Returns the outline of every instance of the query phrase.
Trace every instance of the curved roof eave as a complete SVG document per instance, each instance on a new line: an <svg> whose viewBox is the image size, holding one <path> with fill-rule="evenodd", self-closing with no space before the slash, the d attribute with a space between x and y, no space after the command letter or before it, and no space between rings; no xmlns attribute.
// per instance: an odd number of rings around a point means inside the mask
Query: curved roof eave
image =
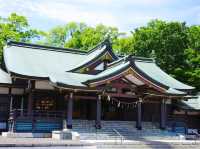
<svg viewBox="0 0 200 149"><path fill-rule="evenodd" d="M77 90L84 91L97 92L99 91L94 88L90 88L86 86L85 87L83 86L75 86L66 84L59 82L53 83L55 82L50 82L50 84L54 87L68 90L72 90L72 91L76 90L77 92Z"/></svg>
<svg viewBox="0 0 200 149"><path fill-rule="evenodd" d="M107 45L105 44L101 44L103 45L99 45L99 47L97 47L93 50L88 52L88 58L85 58L87 59L83 62L82 62L76 67L68 71L69 72L73 72L78 70L82 68L91 64L92 63L93 63L104 55L104 54L109 53L109 54L112 58L113 60L117 60L118 58L114 53L111 48ZM104 48L102 51L98 52L98 50L102 49L100 48ZM94 54L92 58L90 57L93 53Z"/></svg>
<svg viewBox="0 0 200 149"><path fill-rule="evenodd" d="M135 70L149 80L154 83L162 87L167 89L172 88L181 91L186 91L195 89L195 88L185 84L175 79L166 73L158 66L153 61L151 62L140 62L134 61L132 66L133 66Z"/></svg>
<svg viewBox="0 0 200 149"><path fill-rule="evenodd" d="M6 72L0 68L0 86L12 85L12 80L10 74Z"/></svg>
<svg viewBox="0 0 200 149"><path fill-rule="evenodd" d="M127 63L122 63L119 65L108 69L103 72L98 74L96 77L95 79L95 77L91 79L84 82L84 84L90 85L94 84L98 84L99 82L103 82L111 80L113 78L117 77L117 78L124 74L124 73L130 69L135 73L136 73L137 77L135 78L140 79L142 78L141 75L135 71L133 67L132 68L132 63L129 61L125 62ZM151 81L146 79L145 77L144 79L142 79L142 82L146 82L144 83L148 84L158 90L159 92L166 93L166 92L168 88L164 88L159 86Z"/></svg>
<svg viewBox="0 0 200 149"><path fill-rule="evenodd" d="M119 75L125 71L130 67L130 63L128 62L125 63L117 66L116 67L107 69L104 71L95 76L91 79L84 82L83 83L88 85L96 82L103 81L101 80L105 81L105 80L110 78L116 75Z"/></svg>
<svg viewBox="0 0 200 149"><path fill-rule="evenodd" d="M91 79L84 82L84 83L89 85L98 83L99 82L105 82L105 80L108 80L118 75L118 76L122 73L124 73L127 69L131 68L142 81L146 83L164 93L169 95L173 95L182 96L188 94L184 92L170 86L167 85L169 84L163 84L163 82L160 82L156 80L152 77L146 73L144 72L139 68L137 66L135 63L135 61L143 61L143 59L139 58L138 60L137 58L132 60L128 58L129 59L125 59L124 62L120 62L119 64L109 68L106 70L98 74L98 75ZM156 63L151 59L145 59L144 64L145 62L152 63ZM160 69L159 66L158 68ZM162 71L161 69L160 71ZM169 77L171 77L170 75ZM176 81L175 83L177 83Z"/></svg>
<svg viewBox="0 0 200 149"><path fill-rule="evenodd" d="M174 89L173 88L169 88L166 92L166 94L171 95L175 95L180 96L187 95L187 93Z"/></svg>
<svg viewBox="0 0 200 149"><path fill-rule="evenodd" d="M39 76L41 77L37 76L25 75L16 73L11 71L9 71L10 75L15 77L18 78L26 79L35 80L49 80L49 77L43 77Z"/></svg>

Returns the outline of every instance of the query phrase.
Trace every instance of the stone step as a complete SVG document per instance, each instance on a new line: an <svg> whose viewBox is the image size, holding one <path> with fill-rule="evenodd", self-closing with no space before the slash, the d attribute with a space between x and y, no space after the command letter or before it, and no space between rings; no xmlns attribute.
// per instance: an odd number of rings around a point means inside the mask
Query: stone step
<svg viewBox="0 0 200 149"><path fill-rule="evenodd" d="M80 135L81 139L93 139L91 140L100 139L108 139L119 138L119 135L114 132L113 129L117 130L125 139L131 139L129 140L135 139L148 137L151 138L151 137L159 139L160 138L165 138L174 139L178 138L175 134L167 131L163 131L158 128L159 125L154 123L148 122L143 122L142 130L138 130L134 127L136 123L132 121L103 121L101 122L102 126L102 129L97 129L94 127L95 123L95 121L81 120L74 120L73 123L73 131L76 131L81 134Z"/></svg>
<svg viewBox="0 0 200 149"><path fill-rule="evenodd" d="M154 149L152 148L159 149L183 149L188 148L188 149L190 148L195 149L199 149L199 145L172 145L168 144L162 145L154 145L148 144L150 145L135 144L137 145L99 145L98 144L97 149Z"/></svg>

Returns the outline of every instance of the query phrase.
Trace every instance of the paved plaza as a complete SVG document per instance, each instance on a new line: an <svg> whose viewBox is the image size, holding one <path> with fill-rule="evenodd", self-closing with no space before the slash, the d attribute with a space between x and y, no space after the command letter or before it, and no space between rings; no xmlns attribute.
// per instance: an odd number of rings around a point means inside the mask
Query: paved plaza
<svg viewBox="0 0 200 149"><path fill-rule="evenodd" d="M90 140L78 142L76 141L59 140L44 138L8 138L0 137L0 148L3 149L31 149L29 148L36 149L87 149L123 149L121 148L130 149L134 149L132 148L141 149L155 149L153 148L160 149L192 149L199 149L200 147L200 141L196 141L176 140L147 140L133 141L127 140L122 142L118 140L98 140L94 141Z"/></svg>
<svg viewBox="0 0 200 149"><path fill-rule="evenodd" d="M81 147L83 146L77 147L68 147L64 146L62 147L3 147L0 149L95 149L97 148L93 146L89 147Z"/></svg>

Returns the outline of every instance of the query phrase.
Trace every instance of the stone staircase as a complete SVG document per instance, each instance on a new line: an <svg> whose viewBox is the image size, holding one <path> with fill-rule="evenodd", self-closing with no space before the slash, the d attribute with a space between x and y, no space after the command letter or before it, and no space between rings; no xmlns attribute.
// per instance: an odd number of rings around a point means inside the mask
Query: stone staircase
<svg viewBox="0 0 200 149"><path fill-rule="evenodd" d="M178 142L180 143L164 142L140 142L138 143L131 143L115 144L97 144L97 149L192 149L190 148L195 149L199 149L199 147L200 143L192 143L188 142L188 143L183 142L185 143Z"/></svg>
<svg viewBox="0 0 200 149"><path fill-rule="evenodd" d="M84 120L73 120L73 131L75 131L79 133L81 138L81 140L142 140L140 139L149 140L158 140L162 139L171 140L176 140L180 138L175 133L168 130L160 130L158 126L160 125L158 124L153 124L150 122L143 122L142 125L142 130L138 130L134 127L136 126L135 122L131 121L101 121L102 127L101 129L97 129L94 127L95 121L91 120L92 121Z"/></svg>

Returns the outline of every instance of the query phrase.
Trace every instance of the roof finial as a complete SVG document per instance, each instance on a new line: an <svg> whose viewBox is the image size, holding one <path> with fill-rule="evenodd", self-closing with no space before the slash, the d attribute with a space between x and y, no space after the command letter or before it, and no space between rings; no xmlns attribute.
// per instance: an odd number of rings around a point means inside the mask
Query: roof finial
<svg viewBox="0 0 200 149"><path fill-rule="evenodd" d="M112 49L112 43L111 38L109 33L108 32L105 36L105 37L103 42L105 46L106 45L108 49Z"/></svg>

